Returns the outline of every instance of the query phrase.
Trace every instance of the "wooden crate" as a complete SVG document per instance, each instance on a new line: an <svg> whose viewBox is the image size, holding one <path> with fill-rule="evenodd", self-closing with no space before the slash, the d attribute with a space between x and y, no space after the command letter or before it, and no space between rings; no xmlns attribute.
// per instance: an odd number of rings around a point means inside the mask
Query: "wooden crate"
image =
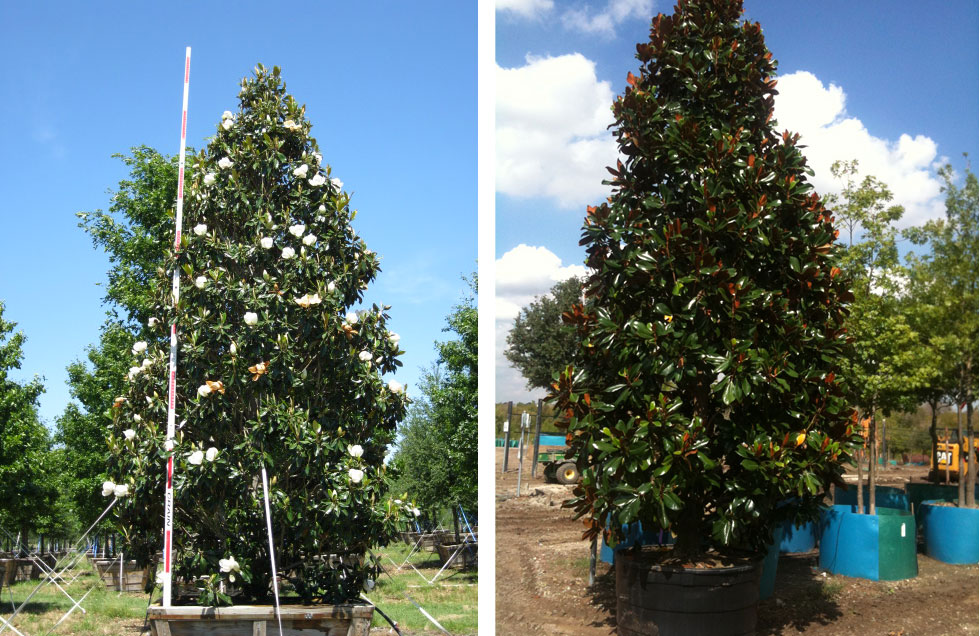
<svg viewBox="0 0 980 636"><path fill-rule="evenodd" d="M158 605L148 607L148 615L152 636L197 636L206 634L216 636L269 636L280 634L273 606L254 606L246 605L226 607L181 606L165 608ZM317 605L311 606L285 605L281 607L282 636L368 636L373 615L373 605Z"/></svg>
<svg viewBox="0 0 980 636"><path fill-rule="evenodd" d="M439 555L440 560L444 565L459 550L459 552L447 567L454 569L461 569L473 565L477 563L477 552L478 548L477 544L469 544L461 550L459 549L461 544L440 544L435 548Z"/></svg>
<svg viewBox="0 0 980 636"><path fill-rule="evenodd" d="M120 565L118 560L96 560L94 564L106 588L114 591L144 593L148 580L148 569L138 567L135 561L127 561L123 563L122 576L120 580Z"/></svg>

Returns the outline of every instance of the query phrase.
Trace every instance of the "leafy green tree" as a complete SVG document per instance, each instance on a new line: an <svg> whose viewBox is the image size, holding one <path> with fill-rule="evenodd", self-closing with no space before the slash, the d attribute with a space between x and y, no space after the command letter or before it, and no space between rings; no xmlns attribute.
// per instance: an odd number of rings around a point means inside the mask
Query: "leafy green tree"
<svg viewBox="0 0 980 636"><path fill-rule="evenodd" d="M946 197L946 218L929 221L922 226L908 230L907 235L914 243L928 246L928 251L921 255L909 254L913 282L917 282L917 292L927 299L931 307L926 317L931 324L924 326L932 336L935 347L934 357L941 356L950 363L941 374L943 381L936 386L946 392L956 404L966 404L968 422L972 423L973 405L977 399L978 369L977 352L980 347L976 309L980 301L977 272L980 267L978 254L978 181L976 174L967 168L962 187L956 185L952 166L947 164L939 171ZM959 504L975 507L974 486L976 482L976 463L970 453L968 479L960 481ZM959 440L967 438L961 428Z"/></svg>
<svg viewBox="0 0 980 636"><path fill-rule="evenodd" d="M639 75L628 73L626 91L613 105L615 133L623 159L610 169L614 191L608 202L588 209L582 240L592 274L585 283L585 302L567 317L579 328L583 365L563 371L555 397L571 436L570 449L584 478L567 504L588 521L588 537L606 530L613 542L622 540L620 524L640 521L649 527L669 528L678 538L673 553L681 555L739 547L763 550L784 514L815 518L828 486L842 483L843 466L855 442L839 362L847 347L844 325L850 284L840 272L833 220L807 181L808 170L794 134L777 133L772 119L776 67L758 24L740 23L741 1L693 0L679 4L675 14L654 19L649 41L638 44ZM800 502L792 511L778 505L792 495Z"/></svg>
<svg viewBox="0 0 980 636"><path fill-rule="evenodd" d="M921 395L920 391L935 375L928 356L920 346L920 338L909 323L902 309L909 307L902 299L907 293L908 275L900 263L897 243L898 231L895 225L904 213L902 206L889 205L892 196L887 186L872 176L866 176L859 185L854 182L858 169L857 161L833 163L831 172L845 183L835 208L859 228L861 236L850 238L842 260L844 272L852 279L855 298L847 324L848 333L853 339L853 346L842 360L843 371L849 382L851 403L859 408L870 421L868 444L870 459L868 479L870 515L875 513L877 413L914 410ZM858 512L862 509L864 491L858 462Z"/></svg>
<svg viewBox="0 0 980 636"><path fill-rule="evenodd" d="M582 280L575 276L554 285L548 294L537 298L521 310L507 336L507 348L504 353L509 362L519 370L526 380L528 389L536 388L549 389L554 381L553 374L569 364L578 365L578 337L574 329L564 323L562 314L571 310L574 304L581 302Z"/></svg>
<svg viewBox="0 0 980 636"><path fill-rule="evenodd" d="M190 162L183 233L179 252L165 242L166 261L139 307L140 339L133 345L127 390L115 399L110 439L112 490L122 500L116 507L118 527L126 536L133 556L144 563L159 549L166 458L175 457L173 542L175 583L195 587L203 604L230 602L220 584L241 590L240 600L268 600L271 576L259 474L264 466L270 475L270 503L277 561L303 601L345 602L356 600L374 568L363 560L369 547L389 541L410 506L388 497L389 477L383 460L408 402L399 384L381 379L400 365L398 339L387 327L387 306L351 311L379 270L379 259L353 231L350 198L319 152L303 108L286 92L277 67L269 71L259 65L254 77L242 81L239 112L226 111L209 146ZM178 324L176 399L179 423L173 448L166 444L169 325ZM175 310L169 284L174 270L179 272L180 301Z"/></svg>
<svg viewBox="0 0 980 636"><path fill-rule="evenodd" d="M109 454L107 431L112 421L111 410L114 398L124 391L126 374L131 362L130 350L140 329L151 317L149 298L159 293L160 273L167 251L162 247L173 241L175 198L178 170L176 157L169 157L145 146L132 148L131 155L117 155L129 169L128 177L120 181L107 211L79 212L79 225L91 238L95 247L106 251L111 264L104 298L109 315L102 328L99 342L87 349L87 362L77 360L68 366L68 382L73 401L58 419L57 441L64 446L64 469L75 478L67 484L69 495L83 525L89 526L106 506L101 493L101 485L107 478Z"/></svg>
<svg viewBox="0 0 980 636"><path fill-rule="evenodd" d="M455 334L456 338L436 343L437 363L422 375L420 386L421 397L413 403L406 421L401 430L402 437L396 457L401 477L399 488L405 489L429 515L435 515L440 509L451 508L458 528L458 506L471 513L477 509L477 372L478 352L476 292L476 276L469 281L473 294L454 307L447 319L446 331Z"/></svg>
<svg viewBox="0 0 980 636"><path fill-rule="evenodd" d="M10 377L11 371L22 368L24 332L13 332L17 324L3 319L4 304L0 301L0 526L9 532L20 534L23 541L32 530L42 529L43 519L51 514L58 494L55 481L57 473L54 469L50 435L37 414L38 398L44 390L42 379L36 376L28 382L17 382Z"/></svg>

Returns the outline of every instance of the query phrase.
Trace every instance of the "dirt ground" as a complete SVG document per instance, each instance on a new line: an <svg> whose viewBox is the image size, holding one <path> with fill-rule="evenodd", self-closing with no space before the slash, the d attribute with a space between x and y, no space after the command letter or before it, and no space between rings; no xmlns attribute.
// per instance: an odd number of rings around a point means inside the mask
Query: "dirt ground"
<svg viewBox="0 0 980 636"><path fill-rule="evenodd" d="M560 507L561 501L570 495L570 487L546 483L539 469L537 478L530 478L530 453L526 453L520 497L516 497L518 466L516 449L511 449L507 474L501 474L504 448L497 449L496 516L496 636L519 636L531 634L557 634L569 636L608 636L615 633L615 580L613 568L599 560L595 588L587 589L589 546L581 537L583 526L571 518L571 512ZM757 634L771 636L810 634L822 636L865 635L899 636L980 634L978 611L978 565L952 566L918 555L919 576L906 581L878 582L827 574L819 570L816 550L807 555L780 557L774 597L760 603ZM878 483L893 486L925 477L925 468L889 468Z"/></svg>

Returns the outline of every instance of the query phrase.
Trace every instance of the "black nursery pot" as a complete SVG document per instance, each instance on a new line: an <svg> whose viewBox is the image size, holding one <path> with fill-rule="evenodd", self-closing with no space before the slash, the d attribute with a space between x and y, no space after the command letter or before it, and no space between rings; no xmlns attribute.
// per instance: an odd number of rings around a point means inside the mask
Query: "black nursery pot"
<svg viewBox="0 0 980 636"><path fill-rule="evenodd" d="M754 633L757 621L757 609L762 563L761 559L730 567L704 568L683 568L657 565L640 555L624 551L616 556L617 627L619 636L733 636Z"/></svg>

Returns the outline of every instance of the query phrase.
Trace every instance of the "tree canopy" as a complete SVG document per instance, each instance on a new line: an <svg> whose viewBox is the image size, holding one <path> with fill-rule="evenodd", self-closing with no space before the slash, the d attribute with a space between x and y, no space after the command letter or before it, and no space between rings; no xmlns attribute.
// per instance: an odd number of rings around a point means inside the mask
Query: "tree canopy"
<svg viewBox="0 0 980 636"><path fill-rule="evenodd" d="M563 322L562 314L571 311L573 305L581 301L582 279L572 277L554 285L548 294L537 298L522 309L507 336L507 349L503 352L508 361L521 372L527 383L528 388L550 389L556 373L570 364L577 366L580 359L576 330Z"/></svg>

